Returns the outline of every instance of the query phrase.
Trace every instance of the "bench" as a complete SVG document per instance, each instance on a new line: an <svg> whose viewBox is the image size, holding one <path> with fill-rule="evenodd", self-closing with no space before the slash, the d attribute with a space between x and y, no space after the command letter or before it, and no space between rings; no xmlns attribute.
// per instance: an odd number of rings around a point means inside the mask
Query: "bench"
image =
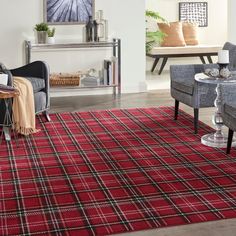
<svg viewBox="0 0 236 236"><path fill-rule="evenodd" d="M223 48L219 46L203 45L198 45L194 46L190 46L170 47L155 47L146 55L155 59L151 70L152 73L155 69L160 59L163 58L158 74L160 75L162 72L167 62L168 58L187 57L200 57L202 64L206 64L205 58L203 57L207 57L209 63L212 63L212 59L211 56L215 56L217 55L219 50Z"/></svg>

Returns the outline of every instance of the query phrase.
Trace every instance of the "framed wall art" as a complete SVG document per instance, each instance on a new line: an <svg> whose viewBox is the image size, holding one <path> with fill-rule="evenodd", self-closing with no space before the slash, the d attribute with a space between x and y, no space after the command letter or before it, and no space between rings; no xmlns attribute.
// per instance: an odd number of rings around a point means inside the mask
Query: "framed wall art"
<svg viewBox="0 0 236 236"><path fill-rule="evenodd" d="M44 0L44 21L49 24L83 24L87 22L89 18L89 16L93 16L94 14L94 0Z"/></svg>
<svg viewBox="0 0 236 236"><path fill-rule="evenodd" d="M179 20L182 21L193 22L197 23L199 27L204 27L208 26L208 6L207 2L179 2Z"/></svg>

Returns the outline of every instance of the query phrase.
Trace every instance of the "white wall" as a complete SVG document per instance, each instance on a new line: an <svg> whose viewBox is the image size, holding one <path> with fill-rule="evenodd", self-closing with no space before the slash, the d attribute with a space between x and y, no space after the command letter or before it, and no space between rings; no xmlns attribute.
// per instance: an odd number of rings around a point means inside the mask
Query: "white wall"
<svg viewBox="0 0 236 236"><path fill-rule="evenodd" d="M95 10L103 9L105 18L109 21L109 36L121 38L122 42L122 92L138 92L146 90L145 77L145 16L144 12L145 8L145 0L128 0L124 1L116 0L95 0ZM21 1L17 0L1 0L2 10L0 16L0 27L1 31L0 42L0 49L1 55L0 59L7 67L11 68L22 65L24 56L23 51L23 40L34 37L33 29L35 24L43 21L43 0L25 0ZM90 61L93 56L96 61L99 56L100 52L92 51L89 57L84 55L81 60L76 60L68 52L64 55L60 56L56 53L55 55L40 55L39 54L33 55L33 59L41 59L48 60L52 65L52 71L56 70L63 65L63 71L66 66L81 69L79 61L87 62L90 67ZM57 40L62 39L75 39L81 40L82 36L82 26L78 25L68 26L70 25L56 26L56 32ZM135 11L131 10L135 5ZM100 58L101 62L103 58Z"/></svg>
<svg viewBox="0 0 236 236"><path fill-rule="evenodd" d="M236 16L235 12L236 6L236 1L234 0L227 0L229 1L228 6L228 37L229 41L235 44L236 44L236 26L235 28Z"/></svg>
<svg viewBox="0 0 236 236"><path fill-rule="evenodd" d="M206 0L208 3L208 27L199 27L199 40L201 44L212 44L223 45L227 38L227 10L228 0ZM170 22L173 21L178 21L179 16L178 15L178 2L188 2L185 0L146 0L146 9L150 9L159 12L164 18ZM236 5L235 0L231 0L234 4L234 10ZM199 2L199 0L191 0L191 2Z"/></svg>

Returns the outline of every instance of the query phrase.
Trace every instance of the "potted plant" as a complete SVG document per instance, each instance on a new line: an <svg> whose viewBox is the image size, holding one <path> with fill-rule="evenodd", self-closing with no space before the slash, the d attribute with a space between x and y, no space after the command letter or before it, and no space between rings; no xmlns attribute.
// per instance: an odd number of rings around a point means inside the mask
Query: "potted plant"
<svg viewBox="0 0 236 236"><path fill-rule="evenodd" d="M38 23L40 24L36 24L34 29L36 30L37 34L37 41L39 44L43 44L46 43L47 36L47 32L49 28L47 24L45 23Z"/></svg>
<svg viewBox="0 0 236 236"><path fill-rule="evenodd" d="M54 44L55 42L55 36L54 38L55 34L55 28L54 26L51 30L50 27L47 32L48 36L48 43L50 44Z"/></svg>
<svg viewBox="0 0 236 236"><path fill-rule="evenodd" d="M159 30L155 31L150 31L146 30L146 52L149 52L155 44L160 44L165 36L165 34ZM158 21L164 22L168 22L162 17L161 17L159 13L154 11L146 10L146 16L154 19Z"/></svg>

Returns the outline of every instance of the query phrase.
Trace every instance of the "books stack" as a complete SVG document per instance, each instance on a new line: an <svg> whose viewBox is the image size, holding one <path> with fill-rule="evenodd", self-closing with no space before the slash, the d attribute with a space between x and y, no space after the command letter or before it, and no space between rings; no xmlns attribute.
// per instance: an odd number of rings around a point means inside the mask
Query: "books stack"
<svg viewBox="0 0 236 236"><path fill-rule="evenodd" d="M104 60L103 74L104 80L104 85L114 85L118 84L118 59L117 57L113 57L109 60Z"/></svg>

